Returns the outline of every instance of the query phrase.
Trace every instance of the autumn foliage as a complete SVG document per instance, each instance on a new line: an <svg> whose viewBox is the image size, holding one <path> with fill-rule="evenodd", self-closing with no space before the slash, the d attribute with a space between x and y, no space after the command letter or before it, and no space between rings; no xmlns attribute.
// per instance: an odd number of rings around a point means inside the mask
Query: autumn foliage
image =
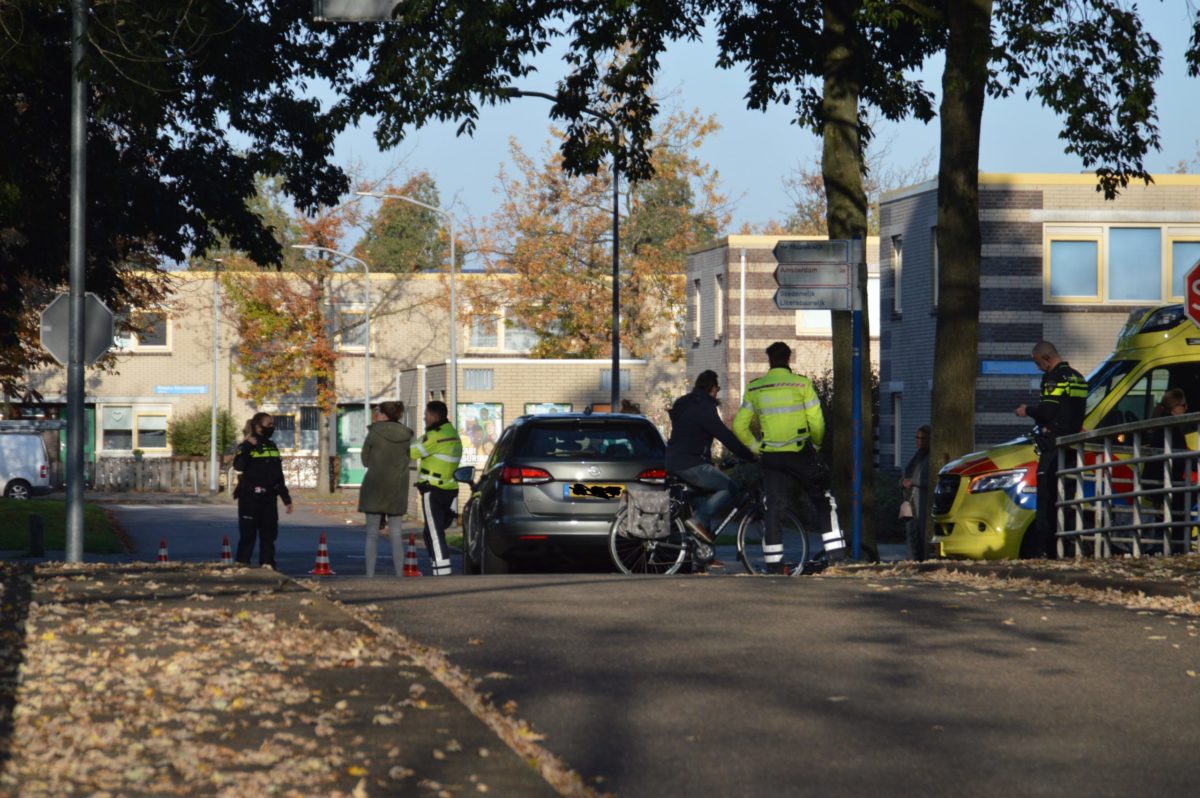
<svg viewBox="0 0 1200 798"><path fill-rule="evenodd" d="M504 277L468 299L474 313L493 314L499 304L508 307L506 322L524 324L536 334L535 357L604 357L611 348L612 173L606 166L593 175L569 175L558 150L563 135L558 130L536 160L514 142L510 146L516 173L500 172L503 201L498 211L474 232L488 270ZM652 158L655 176L632 184L623 180L619 191L622 343L635 357L652 350L677 352L682 333L686 252L714 238L729 223L725 198L719 193L717 172L698 159L698 147L719 128L714 118L678 111L661 119L655 135Z"/></svg>

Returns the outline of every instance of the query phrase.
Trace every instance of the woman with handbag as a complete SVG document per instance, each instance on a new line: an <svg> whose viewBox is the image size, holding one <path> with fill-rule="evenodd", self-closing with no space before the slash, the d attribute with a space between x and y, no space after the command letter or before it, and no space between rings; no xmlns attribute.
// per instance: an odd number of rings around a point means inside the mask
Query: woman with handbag
<svg viewBox="0 0 1200 798"><path fill-rule="evenodd" d="M366 470L359 496L358 511L366 514L367 529L365 555L367 577L374 577L380 528L385 516L391 545L394 566L397 576L402 575L403 561L402 520L408 509L408 484L410 477L409 446L415 433L400 421L405 408L401 402L387 401L379 405L363 445L361 457Z"/></svg>
<svg viewBox="0 0 1200 798"><path fill-rule="evenodd" d="M926 527L928 519L928 494L930 470L929 463L929 449L931 429L928 425L923 425L917 429L916 438L917 449L903 471L900 483L903 493L903 500L900 506L899 517L904 524L909 560L924 561L927 556Z"/></svg>

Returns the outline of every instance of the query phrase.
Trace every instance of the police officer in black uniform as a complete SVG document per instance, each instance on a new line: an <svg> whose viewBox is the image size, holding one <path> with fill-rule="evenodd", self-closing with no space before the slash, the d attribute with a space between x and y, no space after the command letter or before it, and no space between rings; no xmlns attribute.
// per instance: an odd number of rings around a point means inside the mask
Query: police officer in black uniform
<svg viewBox="0 0 1200 798"><path fill-rule="evenodd" d="M1054 557L1056 553L1057 503L1058 436L1074 434L1081 430L1086 407L1087 383L1082 375L1061 358L1054 344L1042 340L1033 347L1032 359L1044 374L1041 382L1040 401L1034 406L1019 405L1015 410L1016 416L1033 418L1038 424L1039 430L1035 441L1039 454L1037 473L1037 512L1035 522L1025 534L1019 555L1024 558ZM1065 465L1072 468L1075 459L1069 455Z"/></svg>
<svg viewBox="0 0 1200 798"><path fill-rule="evenodd" d="M293 513L293 505L284 479L280 451L271 440L274 430L273 417L268 413L258 412L249 420L246 439L239 445L234 460L234 468L241 473L235 496L238 500L239 536L236 561L249 566L257 538L259 543L260 565L275 568L275 542L278 532L278 513L277 498L282 498L288 514Z"/></svg>

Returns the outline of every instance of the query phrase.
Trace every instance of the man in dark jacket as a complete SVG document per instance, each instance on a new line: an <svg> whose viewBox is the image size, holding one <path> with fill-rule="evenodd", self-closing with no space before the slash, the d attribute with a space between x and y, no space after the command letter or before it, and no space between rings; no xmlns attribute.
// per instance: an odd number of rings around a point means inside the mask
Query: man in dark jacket
<svg viewBox="0 0 1200 798"><path fill-rule="evenodd" d="M1035 441L1039 454L1037 473L1037 508L1035 521L1027 531L1019 552L1022 558L1052 557L1056 554L1057 500L1058 436L1074 434L1081 430L1085 413L1088 388L1085 378L1061 358L1054 344L1042 340L1033 347L1032 359L1044 375L1041 382L1040 401L1035 406L1020 405L1015 410L1016 416L1033 418L1038 423L1038 435ZM1067 454L1066 466L1074 467L1073 455Z"/></svg>
<svg viewBox="0 0 1200 798"><path fill-rule="evenodd" d="M737 487L736 483L711 463L711 445L715 437L736 456L746 460L754 460L754 454L740 442L719 417L717 395L720 389L717 373L706 369L697 378L692 392L676 400L669 413L672 423L672 430L666 453L666 471L710 495L696 507L693 517L685 522L693 533L706 542L712 543L710 531L728 510Z"/></svg>
<svg viewBox="0 0 1200 798"><path fill-rule="evenodd" d="M239 536L237 547L237 562L249 565L257 538L260 548L260 565L275 568L275 543L278 533L278 499L282 498L288 514L293 512L292 501L284 480L280 452L271 439L274 432L273 416L260 411L249 421L246 439L238 446L233 465L241 474L235 493L238 502Z"/></svg>

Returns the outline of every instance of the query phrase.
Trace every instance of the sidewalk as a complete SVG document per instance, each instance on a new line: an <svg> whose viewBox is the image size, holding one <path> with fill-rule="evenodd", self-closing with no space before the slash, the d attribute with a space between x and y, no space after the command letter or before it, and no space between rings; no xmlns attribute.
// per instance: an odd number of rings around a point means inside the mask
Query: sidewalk
<svg viewBox="0 0 1200 798"><path fill-rule="evenodd" d="M380 635L325 598L270 570L172 565L0 566L4 615L0 635L0 795L40 796L153 794L235 796L346 796L494 794L528 796L589 793L553 757L538 749L517 755L422 663L421 651L396 635ZM537 739L522 722L505 719L518 734ZM562 779L558 791L534 767Z"/></svg>

